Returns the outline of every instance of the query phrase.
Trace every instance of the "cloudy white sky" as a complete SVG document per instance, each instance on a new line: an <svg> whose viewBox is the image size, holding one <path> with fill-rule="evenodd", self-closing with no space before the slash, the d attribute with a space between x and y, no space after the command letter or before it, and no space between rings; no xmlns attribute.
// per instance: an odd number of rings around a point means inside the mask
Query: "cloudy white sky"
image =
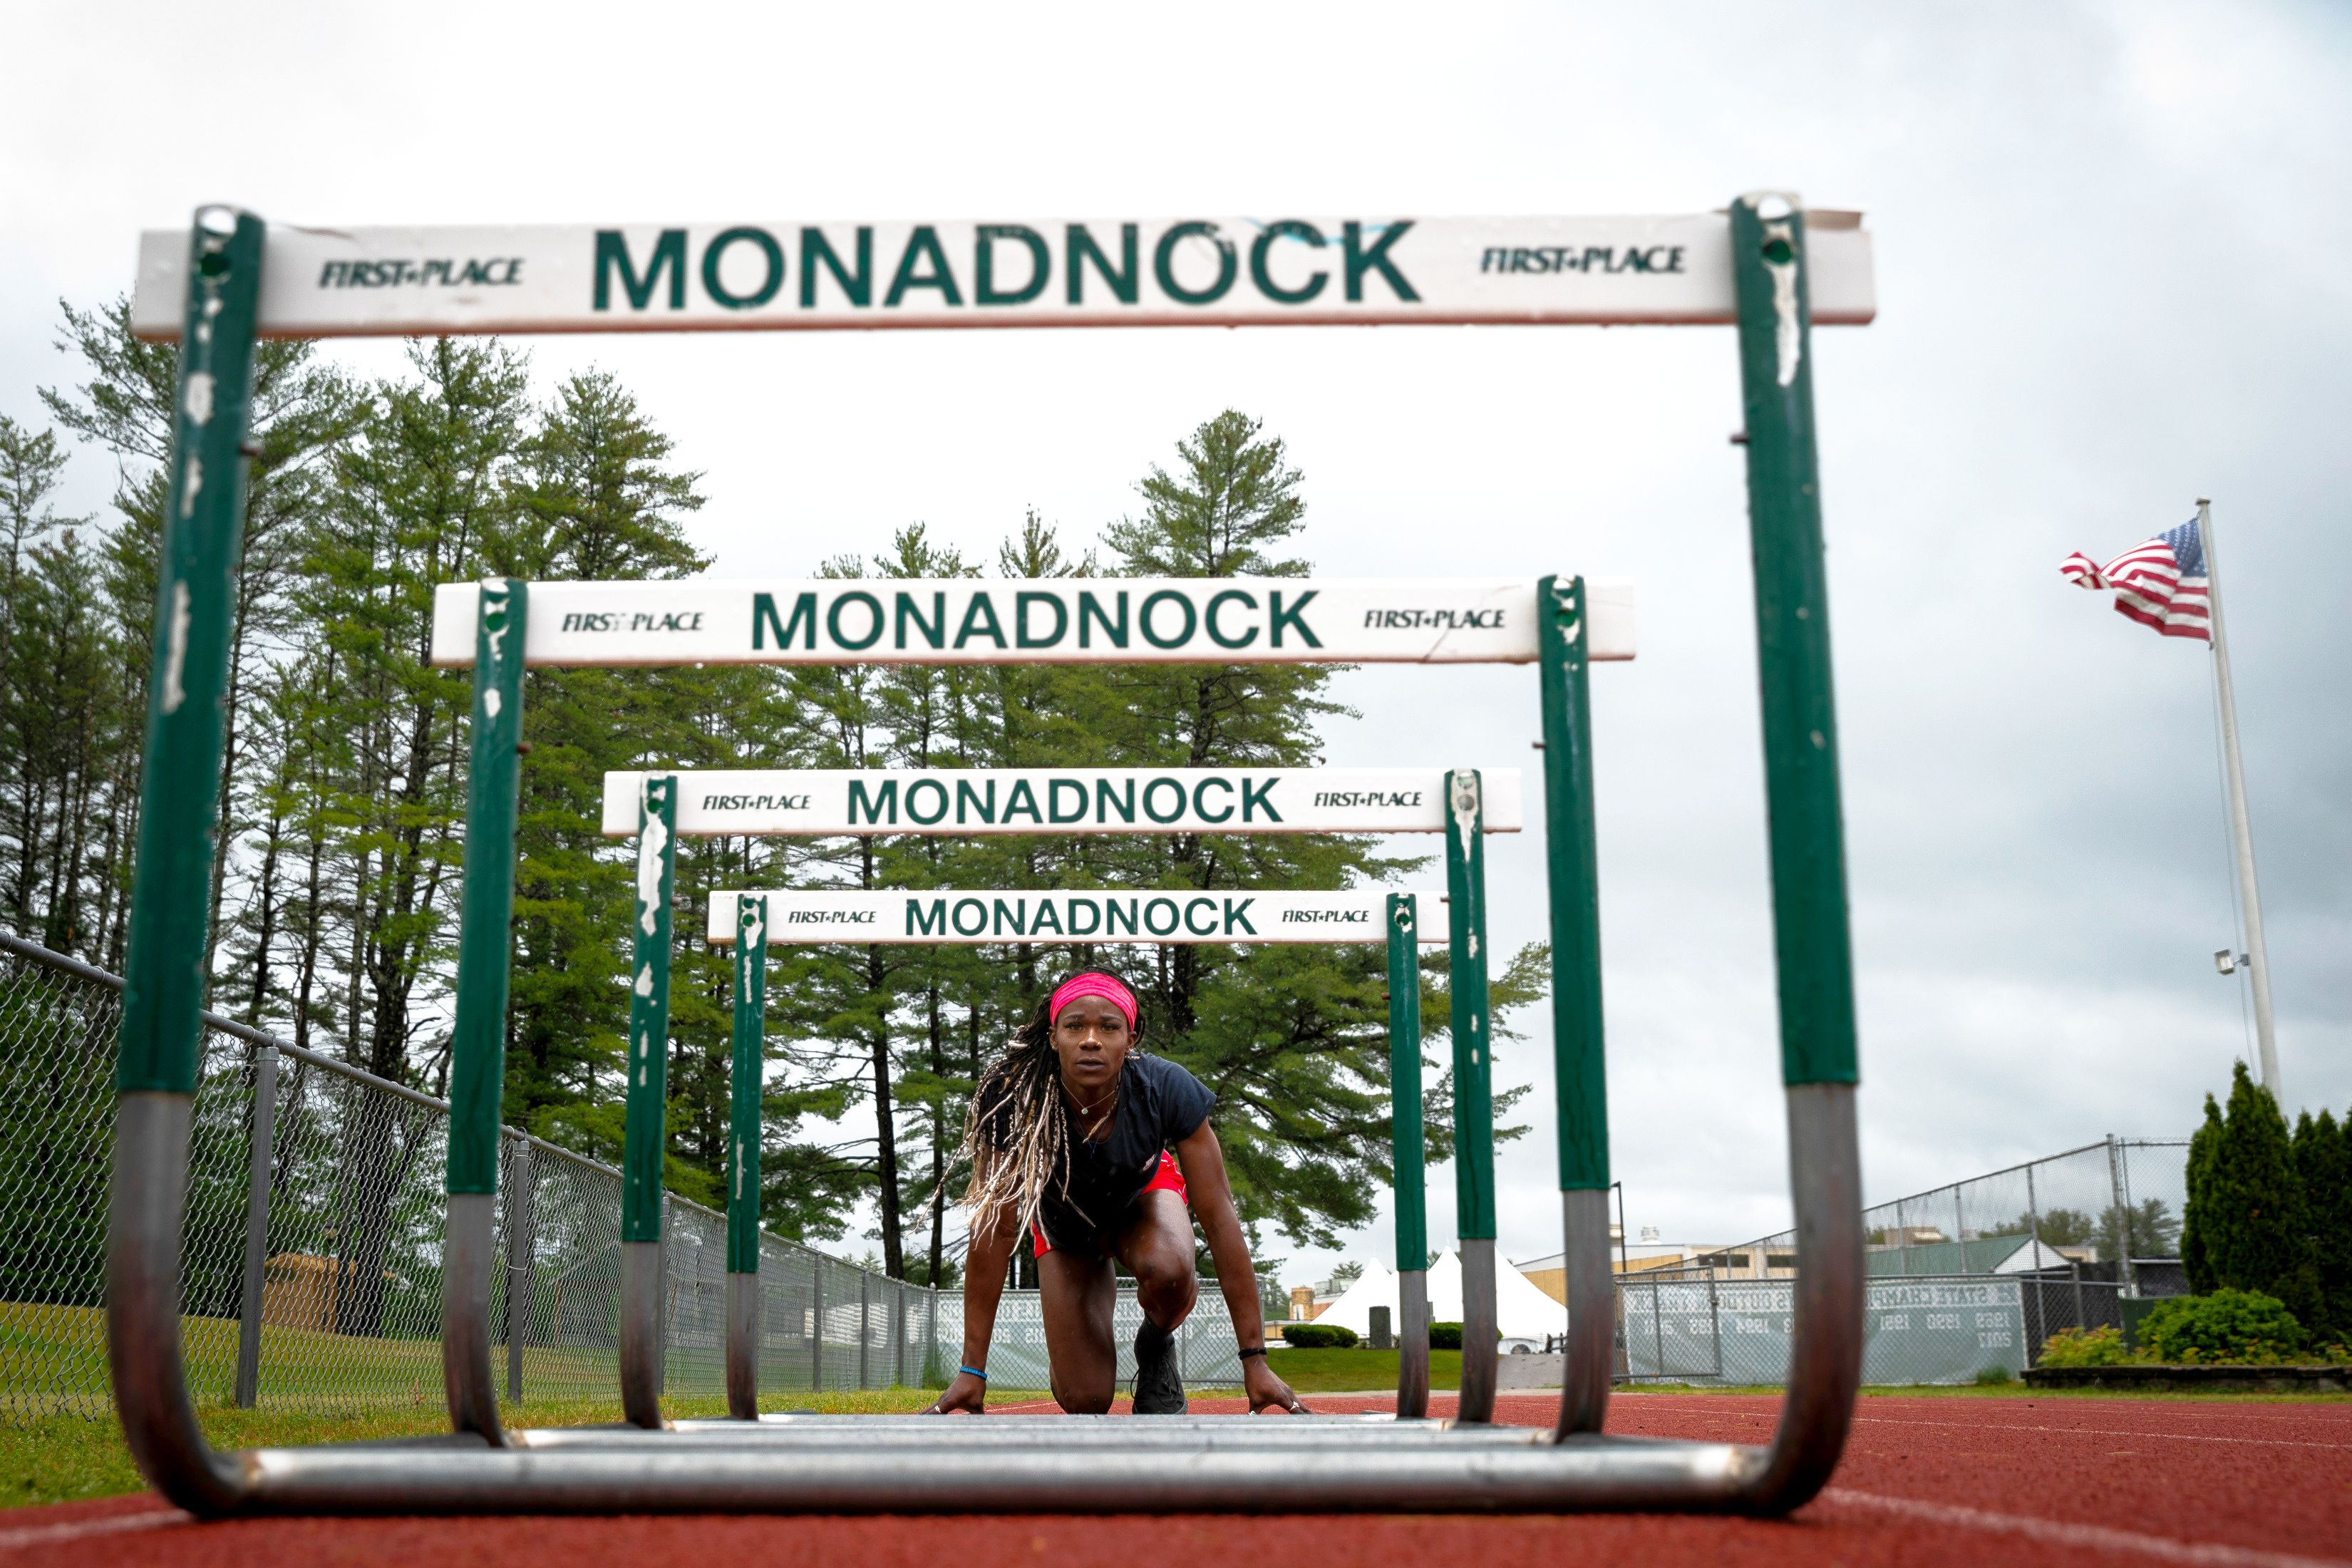
<svg viewBox="0 0 2352 1568"><path fill-rule="evenodd" d="M1879 321L1817 334L1817 376L1861 994L1866 1188L1877 1199L2116 1132L2182 1132L2251 1042L2237 985L2212 972L2232 926L2205 653L2131 626L2053 571L2070 549L2106 557L2215 500L2290 1102L2352 1104L2347 616L2352 481L2352 17L2333 5L2273 5L1081 6L122 5L7 3L0 89L0 411L37 418L35 389L72 374L50 346L58 297L92 305L128 287L136 232L228 200L284 222L352 224L1347 212L1405 215L1688 212L1766 185L1866 212L1877 242ZM532 350L543 380L592 363L619 374L707 478L696 533L726 574L795 574L914 519L984 552L1033 506L1078 543L1136 506L1133 481L1197 421L1230 405L1263 417L1307 474L1308 555L1346 574L1594 573L1640 581L1643 654L1595 674L1613 1133L1632 1223L1692 1240L1735 1241L1785 1224L1752 642L1733 342L1727 329L1191 330L544 340ZM1363 714L1326 735L1335 763L1534 765L1532 670L1382 668L1345 678ZM1535 1086L1538 1131L1503 1155L1503 1251L1522 1258L1557 1247L1544 1016L1497 1071ZM1496 941L1542 933L1541 837L1530 832L1493 855ZM72 503L101 510L112 470L94 453L74 468ZM1451 1182L1440 1174L1431 1223L1450 1237ZM389 368L394 348L338 349L359 366Z"/></svg>

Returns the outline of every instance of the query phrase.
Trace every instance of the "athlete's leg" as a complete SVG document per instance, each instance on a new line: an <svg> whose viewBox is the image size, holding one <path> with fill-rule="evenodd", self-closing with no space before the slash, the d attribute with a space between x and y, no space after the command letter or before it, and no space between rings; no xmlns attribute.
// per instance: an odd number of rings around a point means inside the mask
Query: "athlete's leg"
<svg viewBox="0 0 2352 1568"><path fill-rule="evenodd" d="M1164 1331L1172 1331L1189 1315L1197 1296L1192 1226L1185 1199L1176 1191L1154 1188L1140 1194L1117 1240L1118 1256L1137 1280L1139 1300L1149 1321Z"/></svg>
<svg viewBox="0 0 2352 1568"><path fill-rule="evenodd" d="M1150 1188L1141 1194L1118 1239L1118 1255L1138 1280L1138 1295L1146 1321L1139 1329L1134 1342L1136 1361L1133 1409L1137 1415L1181 1415L1188 1410L1173 1332L1192 1310L1197 1290L1189 1212L1180 1191Z"/></svg>
<svg viewBox="0 0 2352 1568"><path fill-rule="evenodd" d="M1064 1410L1074 1415L1108 1413L1116 1394L1117 1371L1114 1321L1117 1286L1109 1258L1056 1246L1038 1258L1042 1313L1048 1351L1052 1394Z"/></svg>

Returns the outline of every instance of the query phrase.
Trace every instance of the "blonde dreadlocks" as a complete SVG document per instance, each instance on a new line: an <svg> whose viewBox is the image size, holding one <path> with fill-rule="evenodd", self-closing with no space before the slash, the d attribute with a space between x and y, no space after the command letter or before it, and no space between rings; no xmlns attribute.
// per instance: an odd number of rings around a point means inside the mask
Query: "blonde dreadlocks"
<svg viewBox="0 0 2352 1568"><path fill-rule="evenodd" d="M1066 1118L1063 1111L1060 1059L1054 1047L1050 988L1029 1020L1012 1036L1003 1056L982 1073L971 1103L961 1152L975 1174L962 1199L976 1226L1010 1213L1019 1232L1033 1226L1049 1191L1066 1202L1072 1164ZM1139 1043L1144 1028L1139 1013L1132 1034Z"/></svg>

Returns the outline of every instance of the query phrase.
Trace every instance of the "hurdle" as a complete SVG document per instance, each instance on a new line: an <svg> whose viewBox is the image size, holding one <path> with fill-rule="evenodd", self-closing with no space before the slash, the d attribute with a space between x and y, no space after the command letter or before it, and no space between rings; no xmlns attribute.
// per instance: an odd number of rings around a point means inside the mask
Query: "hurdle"
<svg viewBox="0 0 2352 1568"><path fill-rule="evenodd" d="M1450 808L1455 773L1411 768L988 768L614 771L604 775L602 832L638 839L640 889L671 882L676 841L686 837L823 837L879 832L937 836L1026 834L1449 833L1449 865L1465 837ZM945 899L933 931L918 931L883 899L835 900L807 892L730 895L712 900L706 941L734 943L725 1361L730 1415L758 1417L760 1111L765 969L756 958L774 941L908 942L1033 940L1046 930L1071 941L1300 940L1305 917L1332 931L1329 941L1385 941L1388 957L1395 1244L1402 1310L1398 1415L1423 1416L1428 1396L1425 1187L1421 1088L1417 903L1412 895L1394 895L1378 913L1357 900L1309 907L1275 897L1258 915L1277 922L1262 937L1255 919L1197 929L1187 898L1167 893L1168 929L1153 931L1153 894L1129 895L1125 933L1113 893L1077 894L1091 921L1082 931L1052 900L1024 903L1005 893L908 893L908 898ZM624 1388L631 1422L651 1428L658 1422L659 1293L649 1289L622 1305L623 1377L656 1380ZM1490 1418L1494 1376L1491 1200L1477 1259L1465 1241L1464 1268L1486 1270L1489 1285L1465 1303L1465 1379L1485 1395L1464 1394L1461 1419ZM1487 1071L1474 1041L1486 1008L1482 860L1461 870L1475 897L1446 897L1456 941L1457 977L1475 975L1469 1072ZM1454 1100L1456 1146L1478 1169L1458 1168L1462 1212L1493 1186L1490 1097ZM1500 770L1491 814L1482 773L1457 775L1480 804L1469 833L1518 832L1523 816L1518 772ZM667 997L667 946L642 954L636 994ZM628 1115L659 1116L659 1097L628 1102ZM657 1163L657 1144L629 1144ZM980 923L963 930L966 899Z"/></svg>
<svg viewBox="0 0 2352 1568"><path fill-rule="evenodd" d="M181 343L128 948L108 1246L108 1349L118 1412L141 1471L173 1501L203 1516L270 1512L773 1510L1485 1510L1665 1509L1787 1512L1819 1492L1843 1452L1860 1377L1863 1295L1852 974L1812 396L1811 323L1871 320L1870 248L1855 214L1809 214L1781 196L1742 195L1724 213L1659 218L1192 220L1154 226L1153 268L1139 266L1141 223L1118 224L1118 264L1085 224L1070 224L1066 291L1045 289L1052 247L1027 225L804 227L801 260L866 253L872 238L925 257L1019 241L1036 268L1029 287L875 306L869 274L832 267L840 299L782 289L787 249L765 228L269 230L252 214L205 208L190 232L142 236L133 331ZM1587 1372L1549 1432L1414 1420L1171 1423L1063 1417L1008 1440L950 1423L761 1420L759 1443L706 1431L502 1432L488 1364L488 1328L466 1278L444 1286L451 1436L423 1443L215 1452L195 1423L179 1347L179 1273L226 675L256 336L854 327L1380 323L1737 324L1756 601L1780 1046L1799 1248L1790 1389L1768 1446L1609 1440ZM1606 1352L1605 1165L1586 665L1631 654L1630 605L1607 583L1563 576L1536 580L1215 580L445 585L436 599L436 661L476 664L474 791L507 794L524 664L1402 661L1542 661L1563 1205L1574 1369ZM504 932L463 931L452 1116L498 1118L502 1003L478 953L503 956ZM495 1173L460 1162L452 1128L450 1269L488 1269ZM468 844L465 921L488 921L499 804L477 796L491 832ZM1515 263L1535 253L1641 257L1641 265L1541 270ZM501 258L480 288L450 274L449 256ZM1246 286L1231 235L1252 235ZM728 268L759 253L764 283Z"/></svg>

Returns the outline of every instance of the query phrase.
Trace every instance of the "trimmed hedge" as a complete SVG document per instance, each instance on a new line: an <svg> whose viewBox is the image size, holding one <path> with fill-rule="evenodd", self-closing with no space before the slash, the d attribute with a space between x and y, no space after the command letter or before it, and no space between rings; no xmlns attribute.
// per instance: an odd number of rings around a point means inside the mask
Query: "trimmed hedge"
<svg viewBox="0 0 2352 1568"><path fill-rule="evenodd" d="M1308 1323L1286 1325L1282 1331L1286 1343L1293 1348L1307 1349L1335 1348L1354 1348L1359 1342L1359 1337L1353 1331L1343 1326Z"/></svg>
<svg viewBox="0 0 2352 1568"><path fill-rule="evenodd" d="M2127 1351L2116 1327L2063 1330L2048 1338L2036 1365L2048 1368L2224 1365L2252 1366L2341 1362L2347 1353L2340 1345L2311 1351L2303 1329L2281 1300L2259 1293L2225 1289L2200 1296L2170 1298L2156 1302L2138 1326L2139 1351Z"/></svg>
<svg viewBox="0 0 2352 1568"><path fill-rule="evenodd" d="M2288 1361L2305 1349L2307 1338L2301 1324L2282 1301L2266 1294L2225 1289L2208 1295L2173 1298L2159 1301L2141 1322L2137 1336L2152 1360L2170 1363L2218 1363L2260 1364Z"/></svg>
<svg viewBox="0 0 2352 1568"><path fill-rule="evenodd" d="M2036 1359L2037 1366L2053 1368L2126 1365L2134 1360L2133 1353L2125 1347L2120 1331L2110 1324L2092 1329L2064 1328L2049 1336Z"/></svg>
<svg viewBox="0 0 2352 1568"><path fill-rule="evenodd" d="M1457 1321L1452 1322L1433 1321L1430 1325L1430 1343L1433 1349L1461 1350L1463 1342L1463 1324Z"/></svg>

